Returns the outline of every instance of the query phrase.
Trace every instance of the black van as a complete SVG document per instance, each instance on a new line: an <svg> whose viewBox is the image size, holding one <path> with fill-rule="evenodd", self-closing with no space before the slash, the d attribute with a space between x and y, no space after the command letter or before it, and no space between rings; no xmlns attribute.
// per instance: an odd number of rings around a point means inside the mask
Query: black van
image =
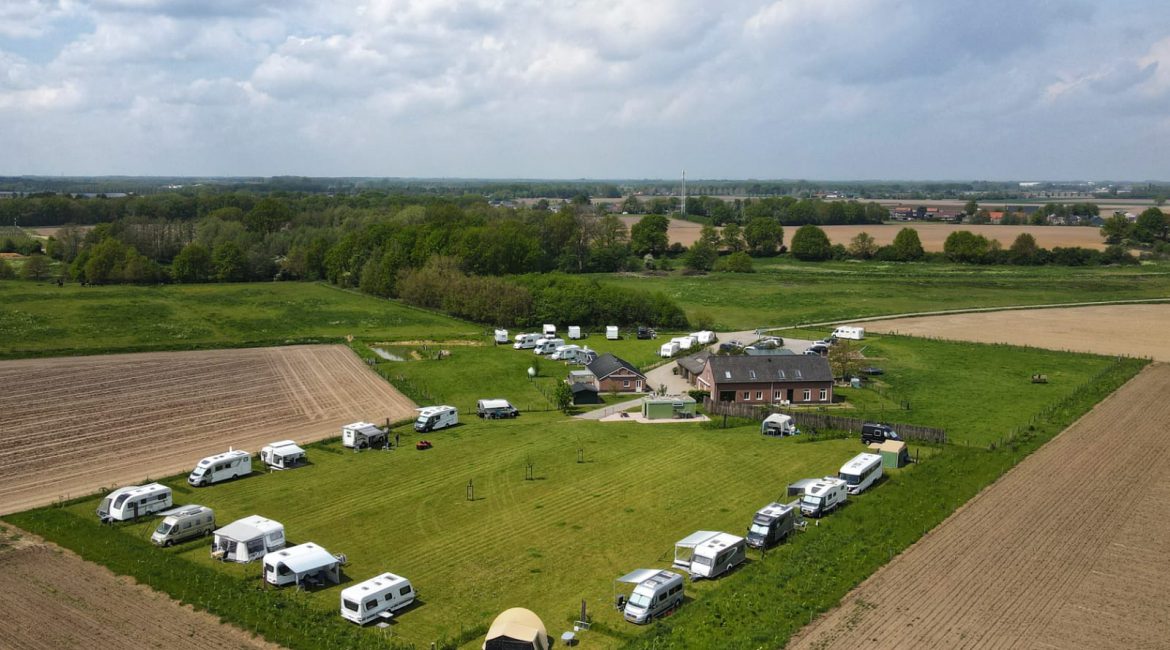
<svg viewBox="0 0 1170 650"><path fill-rule="evenodd" d="M865 423L862 428L861 439L864 444L879 443L889 440L902 440L894 429L888 425L877 423Z"/></svg>

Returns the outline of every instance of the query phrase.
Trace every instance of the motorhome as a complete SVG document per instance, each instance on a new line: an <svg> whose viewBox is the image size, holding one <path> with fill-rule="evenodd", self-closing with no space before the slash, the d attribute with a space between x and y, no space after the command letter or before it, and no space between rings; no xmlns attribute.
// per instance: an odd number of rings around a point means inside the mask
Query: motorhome
<svg viewBox="0 0 1170 650"><path fill-rule="evenodd" d="M173 498L171 488L158 483L153 483L141 486L127 486L113 490L103 498L97 510L98 517L102 522L134 520L138 517L161 511L173 506Z"/></svg>
<svg viewBox="0 0 1170 650"><path fill-rule="evenodd" d="M494 343L499 344L505 344L510 342L509 333L507 329L494 329Z"/></svg>
<svg viewBox="0 0 1170 650"><path fill-rule="evenodd" d="M284 548L286 541L283 524L257 515L253 515L235 521L213 532L213 541L211 549L212 557L219 560L246 563L260 558L270 552Z"/></svg>
<svg viewBox="0 0 1170 650"><path fill-rule="evenodd" d="M665 343L660 346L660 356L664 358L672 357L680 351L680 344L676 341L672 340L671 342Z"/></svg>
<svg viewBox="0 0 1170 650"><path fill-rule="evenodd" d="M746 546L744 538L718 531L697 531L676 543L674 567L686 569L693 578L714 578L729 571L746 559Z"/></svg>
<svg viewBox="0 0 1170 650"><path fill-rule="evenodd" d="M862 443L867 444L875 442L880 443L889 440L899 440L901 439L895 430L888 425L877 423L863 423L861 434Z"/></svg>
<svg viewBox="0 0 1170 650"><path fill-rule="evenodd" d="M542 330L542 335L546 338L552 338L556 336L557 330L555 324L544 324Z"/></svg>
<svg viewBox="0 0 1170 650"><path fill-rule="evenodd" d="M252 473L251 454L242 450L230 450L226 452L201 459L188 477L188 484L195 486L205 486L239 477Z"/></svg>
<svg viewBox="0 0 1170 650"><path fill-rule="evenodd" d="M414 424L414 430L418 432L428 432L453 426L458 423L458 416L456 407L444 405L427 407L416 409L419 415Z"/></svg>
<svg viewBox="0 0 1170 650"><path fill-rule="evenodd" d="M625 620L638 624L645 624L673 610L684 602L684 583L682 575L669 571L662 571L650 569L641 569L619 579L620 582L637 582L629 598L624 605L623 613Z"/></svg>
<svg viewBox="0 0 1170 650"><path fill-rule="evenodd" d="M791 504L783 504L775 502L762 508L754 515L746 537L747 544L754 548L767 548L782 541L793 531L799 511L795 502Z"/></svg>
<svg viewBox="0 0 1170 650"><path fill-rule="evenodd" d="M198 537L212 534L215 528L215 522L214 511L210 508L200 505L190 505L171 511L159 525L151 537L151 541L157 545L168 547L175 543Z"/></svg>
<svg viewBox="0 0 1170 650"><path fill-rule="evenodd" d="M800 434L795 424L793 418L789 415L778 413L773 413L765 418L761 425L761 433L765 435L778 436L787 436Z"/></svg>
<svg viewBox="0 0 1170 650"><path fill-rule="evenodd" d="M532 333L522 333L515 336L514 341L513 348L517 350L526 349L531 349L535 347L537 343L542 337L540 334Z"/></svg>
<svg viewBox="0 0 1170 650"><path fill-rule="evenodd" d="M845 326L840 326L833 331L833 336L840 339L861 340L865 338L865 330L863 327Z"/></svg>
<svg viewBox="0 0 1170 650"><path fill-rule="evenodd" d="M844 503L847 499L847 485L845 480L834 477L827 477L815 481L806 487L800 502L801 511L805 516L820 517L829 513Z"/></svg>
<svg viewBox="0 0 1170 650"><path fill-rule="evenodd" d="M606 326L606 336L607 340L619 340L619 328L616 326Z"/></svg>
<svg viewBox="0 0 1170 650"><path fill-rule="evenodd" d="M546 355L553 354L560 347L566 345L564 339L558 338L544 338L537 342L537 343L533 350L533 353L539 355Z"/></svg>
<svg viewBox="0 0 1170 650"><path fill-rule="evenodd" d="M340 582L340 567L342 558L331 554L323 548L313 543L309 542L269 552L263 556L264 576L267 583L277 586L312 584L324 584L330 582L336 584Z"/></svg>
<svg viewBox="0 0 1170 650"><path fill-rule="evenodd" d="M581 327L579 326L568 326L568 338L572 340L576 340L584 338Z"/></svg>
<svg viewBox="0 0 1170 650"><path fill-rule="evenodd" d="M291 440L276 441L262 448L260 452L260 458L271 470L282 470L294 468L307 462L305 450L298 446Z"/></svg>
<svg viewBox="0 0 1170 650"><path fill-rule="evenodd" d="M848 493L855 495L860 493L868 488L881 478L883 474L883 466L881 454L860 453L840 468L838 478L845 480L848 486Z"/></svg>
<svg viewBox="0 0 1170 650"><path fill-rule="evenodd" d="M342 426L342 443L344 447L357 449L383 447L388 443L388 433L370 422L356 422Z"/></svg>
<svg viewBox="0 0 1170 650"><path fill-rule="evenodd" d="M716 342L716 334L712 331L703 330L705 331L694 332L690 336L695 338L700 345L710 345Z"/></svg>
<svg viewBox="0 0 1170 650"><path fill-rule="evenodd" d="M384 573L342 590L340 596L340 612L342 617L360 625L383 616L383 612L389 613L409 606L417 598L417 593L408 579L391 573Z"/></svg>
<svg viewBox="0 0 1170 650"><path fill-rule="evenodd" d="M573 344L569 345L563 345L556 348L551 357L554 360L563 360L565 361L576 358L577 352L582 349L580 346Z"/></svg>
<svg viewBox="0 0 1170 650"><path fill-rule="evenodd" d="M488 419L515 418L519 415L519 411L505 399L482 399L477 401L477 416L481 418Z"/></svg>

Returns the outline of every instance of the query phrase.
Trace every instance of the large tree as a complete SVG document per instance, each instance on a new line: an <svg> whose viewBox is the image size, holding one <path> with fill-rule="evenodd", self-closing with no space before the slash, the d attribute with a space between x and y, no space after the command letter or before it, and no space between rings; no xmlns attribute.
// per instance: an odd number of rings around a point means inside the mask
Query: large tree
<svg viewBox="0 0 1170 650"><path fill-rule="evenodd" d="M658 257L665 253L669 245L668 235L669 221L668 217L660 214L649 214L641 218L630 230L630 249L636 255L642 256L648 253Z"/></svg>
<svg viewBox="0 0 1170 650"><path fill-rule="evenodd" d="M1170 221L1160 208L1151 207L1141 213L1135 222L1133 234L1136 239L1144 243L1151 243L1157 240L1167 240L1170 229Z"/></svg>
<svg viewBox="0 0 1170 650"><path fill-rule="evenodd" d="M1134 227L1123 214L1116 214L1106 219L1100 229L1100 233L1107 244L1114 245L1119 244L1133 235Z"/></svg>
<svg viewBox="0 0 1170 650"><path fill-rule="evenodd" d="M29 280L42 280L49 276L50 265L49 260L45 255L37 253L30 256L25 260L21 271L22 277Z"/></svg>
<svg viewBox="0 0 1170 650"><path fill-rule="evenodd" d="M897 234L892 244L892 256L895 261L914 261L922 259L925 253L916 229L907 227L900 230Z"/></svg>
<svg viewBox="0 0 1170 650"><path fill-rule="evenodd" d="M172 266L172 274L176 282L183 283L193 283L206 282L210 279L212 271L211 254L205 247L196 242L191 242L181 250L174 260Z"/></svg>
<svg viewBox="0 0 1170 650"><path fill-rule="evenodd" d="M879 248L874 237L863 231L858 233L850 242L847 250L850 256L854 258L863 260L872 258L875 255Z"/></svg>
<svg viewBox="0 0 1170 650"><path fill-rule="evenodd" d="M744 237L751 253L757 256L774 256L783 243L783 228L777 220L771 217L759 216L750 219L744 229Z"/></svg>
<svg viewBox="0 0 1170 650"><path fill-rule="evenodd" d="M824 230L814 225L809 224L800 227L793 236L790 250L793 256L804 261L820 261L829 259L832 255L832 248L829 240Z"/></svg>
<svg viewBox="0 0 1170 650"><path fill-rule="evenodd" d="M991 248L991 243L986 237L964 230L960 230L950 233L944 243L944 253L950 261L961 263L979 263L984 261Z"/></svg>
<svg viewBox="0 0 1170 650"><path fill-rule="evenodd" d="M742 228L736 222L731 222L724 225L721 237L723 246L732 253L736 253L745 250L746 246Z"/></svg>

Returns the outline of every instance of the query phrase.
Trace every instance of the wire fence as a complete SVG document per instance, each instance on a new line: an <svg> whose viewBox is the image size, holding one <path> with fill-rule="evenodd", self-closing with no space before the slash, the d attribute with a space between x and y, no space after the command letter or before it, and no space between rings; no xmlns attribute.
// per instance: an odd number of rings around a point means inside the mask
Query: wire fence
<svg viewBox="0 0 1170 650"><path fill-rule="evenodd" d="M798 426L817 429L829 429L859 433L866 419L780 408L775 406L754 405L731 402L720 402L707 397L702 403L708 413L761 421L772 413L782 413L791 417ZM942 444L946 442L946 433L944 429L901 423L885 422L894 428L903 439Z"/></svg>

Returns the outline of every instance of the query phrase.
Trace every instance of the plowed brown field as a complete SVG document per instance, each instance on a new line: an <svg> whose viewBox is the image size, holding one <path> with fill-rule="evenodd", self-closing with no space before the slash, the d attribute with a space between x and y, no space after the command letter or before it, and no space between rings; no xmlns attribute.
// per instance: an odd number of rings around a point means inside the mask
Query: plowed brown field
<svg viewBox="0 0 1170 650"><path fill-rule="evenodd" d="M57 650L65 648L124 649L157 648L171 650L185 650L278 648L231 626L220 623L215 617L182 605L127 578L119 577L103 567L83 560L69 552L33 539L22 532L22 540L0 550L0 612L4 613L0 626L0 647L13 650ZM8 537L1 526L0 537Z"/></svg>
<svg viewBox="0 0 1170 650"><path fill-rule="evenodd" d="M0 362L0 515L95 491L189 470L202 457L234 448L256 452L261 445L282 439L310 442L339 434L340 425L358 420L377 421L410 417L416 405L366 367L347 347L339 346L302 346L197 352L167 352Z"/></svg>
<svg viewBox="0 0 1170 650"><path fill-rule="evenodd" d="M1154 364L992 485L847 596L838 608L815 621L791 642L793 648L1166 648L1170 642L1170 561L1170 449L1170 364Z"/></svg>

